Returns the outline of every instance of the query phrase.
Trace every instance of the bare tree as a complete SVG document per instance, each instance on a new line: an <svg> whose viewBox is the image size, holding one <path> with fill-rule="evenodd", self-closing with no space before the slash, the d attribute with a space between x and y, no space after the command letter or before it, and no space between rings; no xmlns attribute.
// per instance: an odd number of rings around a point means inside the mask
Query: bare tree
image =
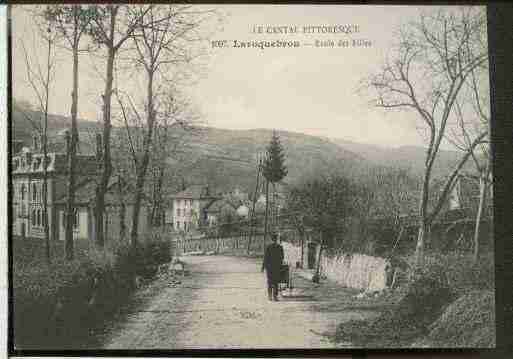
<svg viewBox="0 0 513 359"><path fill-rule="evenodd" d="M48 152L47 148L48 138L47 132L48 128L49 101L50 93L50 87L54 76L55 64L55 53L56 33L51 31L51 26L47 23L39 23L38 35L41 40L46 42L47 51L46 54L46 62L43 66L37 58L35 49L33 55L37 59L32 59L22 38L20 39L25 61L27 81L37 100L37 108L40 112L27 112L20 108L19 109L22 114L32 125L36 130L42 141L42 148L43 156L42 160L43 174L42 196L43 204L43 218L42 218L44 230L45 252L47 263L50 264L51 260L48 215ZM32 117L36 113L43 114L43 118L36 119Z"/></svg>
<svg viewBox="0 0 513 359"><path fill-rule="evenodd" d="M430 186L433 166L436 160L449 123L454 120L454 106L461 89L468 80L473 70L481 66L486 62L488 54L480 45L480 40L486 29L486 15L478 8L462 8L442 9L429 13L422 13L418 20L401 28L398 44L392 57L377 74L370 76L365 82L368 88L374 93L376 106L385 109L393 109L413 111L417 116L427 137L427 146L422 188L419 209L420 222L415 255L415 269L419 268L423 265L426 236L431 224L439 213L448 194L459 172L472 153L474 148L483 141L488 131L483 131L472 140L468 149L461 157L444 184L442 194L432 210L428 212L428 203L430 199Z"/></svg>
<svg viewBox="0 0 513 359"><path fill-rule="evenodd" d="M163 224L164 214L164 196L167 189L165 182L172 182L168 159L176 157L179 150L183 148L189 134L194 133L195 128L191 125L199 120L187 99L178 99L177 90L173 90L171 95L164 101L162 114L156 125L153 147L149 165L152 174L148 189L150 199L149 208L149 226L159 226Z"/></svg>
<svg viewBox="0 0 513 359"><path fill-rule="evenodd" d="M105 49L107 53L106 62L105 88L102 95L103 111L102 151L98 154L100 161L101 172L98 177L95 199L95 239L98 247L104 248L104 226L105 194L107 190L112 171L111 154L111 106L113 90L114 71L117 55L133 34L137 27L142 21L145 14L150 10L151 6L134 6L114 4L107 5L95 5L95 14L90 31L94 41ZM140 11L135 11L135 9L140 9Z"/></svg>
<svg viewBox="0 0 513 359"><path fill-rule="evenodd" d="M73 62L72 73L71 114L70 138L67 150L67 173L68 177L67 186L67 196L65 214L65 255L67 260L72 260L74 256L73 231L75 212L74 204L76 180L76 168L77 146L79 139L77 124L78 109L79 53L90 49L90 46L81 47L81 43L88 30L92 19L95 15L95 11L94 7L81 5L48 5L44 10L42 15L48 22L62 37L64 43L64 47L72 53Z"/></svg>
<svg viewBox="0 0 513 359"><path fill-rule="evenodd" d="M129 130L127 114L129 110L138 125L139 130L144 132L140 153L132 152L136 175L135 184L135 195L132 220L131 237L132 248L136 248L137 243L140 208L143 197L148 167L150 163L151 153L153 145L155 128L161 115L173 115L172 111L160 111L164 107L163 103L166 99L169 106L173 106L172 99L173 86L177 80L175 76L169 76L169 74L180 74L180 69L182 65L190 63L193 59L191 51L191 43L200 40L195 32L204 20L203 13L196 11L189 5L156 5L147 10L140 8L135 10L135 14L142 19L131 36L135 54L135 65L142 68L145 76L146 86L144 105L144 111L139 110L130 96L125 96L129 105L128 110L119 96L118 101L125 120L127 131ZM176 116L173 121L181 121Z"/></svg>
<svg viewBox="0 0 513 359"><path fill-rule="evenodd" d="M471 156L477 175L469 174L462 174L462 177L478 182L479 190L479 201L476 214L473 240L474 244L473 253L474 262L477 263L480 255L480 235L482 218L486 209L487 198L492 182L492 171L491 164L492 162L489 139L490 129L490 116L488 70L488 64L486 61L483 65L472 70L465 87L455 103L455 113L457 121L449 130L447 137L448 141L461 151L466 152L471 151ZM473 139L487 131L488 131L486 136L481 143L472 148ZM487 48L485 43L483 43L483 49Z"/></svg>

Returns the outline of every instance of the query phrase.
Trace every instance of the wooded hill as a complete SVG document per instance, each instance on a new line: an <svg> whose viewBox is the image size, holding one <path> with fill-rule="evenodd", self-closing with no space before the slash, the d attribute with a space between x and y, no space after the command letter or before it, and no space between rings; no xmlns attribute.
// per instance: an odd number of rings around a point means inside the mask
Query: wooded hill
<svg viewBox="0 0 513 359"><path fill-rule="evenodd" d="M207 183L219 191L226 191L238 186L243 190L253 192L256 175L256 153L264 151L272 135L272 130L266 129L240 130L232 130L209 127L203 127L191 132L185 131L179 135L183 144L179 146L176 154L169 157L167 162L171 173L169 186L171 191L182 186L182 176L186 184L197 183ZM425 150L422 146L407 146L391 148L348 141L340 139L316 137L304 134L285 131L278 132L286 154L286 162L289 172L284 182L293 184L307 177L333 173L341 173L357 179L362 169L379 165L407 169L415 176L420 176L423 171ZM70 118L58 115L50 115L48 124L51 150L64 152L64 143L62 131L69 126ZM20 140L29 146L34 129L27 117L13 107L12 116L12 140ZM79 119L78 124L80 140L80 152L94 154L94 133L101 131L101 123ZM441 151L435 170L435 175L442 176L450 170L459 157L458 152L448 151ZM36 111L24 111L34 120L42 116ZM124 129L114 127L113 137L122 133Z"/></svg>

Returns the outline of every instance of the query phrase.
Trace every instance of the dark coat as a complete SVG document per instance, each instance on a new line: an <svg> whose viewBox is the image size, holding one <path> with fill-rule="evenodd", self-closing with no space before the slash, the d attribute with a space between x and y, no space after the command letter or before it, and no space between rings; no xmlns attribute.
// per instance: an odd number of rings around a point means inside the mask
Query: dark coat
<svg viewBox="0 0 513 359"><path fill-rule="evenodd" d="M265 250L263 263L262 264L262 269L265 269L267 274L268 279L274 281L279 281L280 275L281 266L283 262L284 257L284 253L283 248L280 244L276 243L270 243Z"/></svg>

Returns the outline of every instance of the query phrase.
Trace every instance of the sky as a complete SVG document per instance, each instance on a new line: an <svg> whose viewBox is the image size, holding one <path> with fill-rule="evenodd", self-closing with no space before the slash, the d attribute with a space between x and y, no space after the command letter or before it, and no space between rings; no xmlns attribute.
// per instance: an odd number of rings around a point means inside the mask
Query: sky
<svg viewBox="0 0 513 359"><path fill-rule="evenodd" d="M312 135L340 138L357 142L388 146L423 145L415 115L402 112L386 113L369 105L366 95L356 91L360 80L378 69L394 40L394 33L399 25L418 16L420 8L412 6L283 5L224 5L217 8L225 15L210 40L227 40L229 47L213 48L209 45L209 55L199 78L186 89L205 124L216 127L234 129L269 128L299 132ZM23 53L19 50L20 38L35 53L41 55L43 49L29 46L34 35L34 29L28 16L19 9L13 9L13 89L15 97L34 102L34 98L27 84ZM81 57L79 117L97 121L101 116L99 99L103 89L101 66L98 61L85 54ZM71 63L60 50L58 69L52 90L51 112L68 115L70 105ZM233 48L233 40L241 41L260 40L273 40L300 41L302 46L298 48ZM358 34L300 34L302 26L341 25L354 24L358 26ZM336 42L348 39L360 39L370 41L370 47L327 47L303 46L303 44L314 44L316 40L331 40ZM265 34L268 27L285 26L298 26L297 34ZM138 89L141 84L135 81L118 81L118 85ZM264 34L252 34L253 25L262 25Z"/></svg>

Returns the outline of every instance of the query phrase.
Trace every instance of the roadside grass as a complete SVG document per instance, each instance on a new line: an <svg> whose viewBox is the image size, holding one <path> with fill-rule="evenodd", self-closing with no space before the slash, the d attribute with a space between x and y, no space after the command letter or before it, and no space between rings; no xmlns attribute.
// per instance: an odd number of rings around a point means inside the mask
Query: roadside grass
<svg viewBox="0 0 513 359"><path fill-rule="evenodd" d="M488 294L494 291L494 276L493 253L488 253L481 258L478 265L473 265L471 255L459 253L432 253L426 257L426 264L419 278L413 282L405 285L376 299L376 303L395 302L392 308L384 309L377 318L364 321L351 321L342 323L337 329L335 340L342 342L351 342L353 346L371 348L393 348L425 346L433 347L470 346L474 343L489 347L495 342L490 339L495 337L493 301ZM483 337L481 341L474 335L474 331L480 332ZM447 333L449 339L443 339Z"/></svg>
<svg viewBox="0 0 513 359"><path fill-rule="evenodd" d="M44 246L41 241L35 242L31 239L26 239L22 243L18 242L13 245L13 266L12 271L14 344L16 349L88 349L93 341L96 328L101 326L112 317L122 304L127 302L137 286L136 276L150 280L157 271L158 265L171 261L170 241L162 241L149 238L141 243L135 255L127 245L111 242L104 251L99 251L94 248L83 248L76 253L75 261L67 261L58 254L59 243L57 243L50 266L43 260Z"/></svg>
<svg viewBox="0 0 513 359"><path fill-rule="evenodd" d="M449 305L442 315L434 322L429 327L429 333L413 345L417 347L428 347L451 348L457 347L470 348L491 348L495 347L495 322L494 291L488 290L476 290L463 295L455 301Z"/></svg>

